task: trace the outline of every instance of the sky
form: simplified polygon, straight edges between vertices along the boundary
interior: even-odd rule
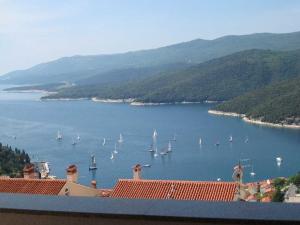
[[[0,0],[0,74],[19,69],[25,69],[35,65],[62,57],[76,55],[109,54],[159,47],[200,38],[205,39],[213,39],[221,36],[235,34],[234,35],[264,32],[281,33],[300,31],[300,0],[294,0],[166,0],[25,0]]]

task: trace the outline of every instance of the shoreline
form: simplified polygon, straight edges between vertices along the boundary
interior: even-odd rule
[[[300,129],[300,125],[292,124],[279,124],[268,122],[264,122],[260,120],[256,119],[249,118],[244,114],[240,114],[232,112],[226,112],[214,110],[208,110],[208,113],[211,114],[221,116],[228,116],[241,118],[244,122],[257,125],[264,126],[272,127],[277,128],[281,128],[296,129]]]

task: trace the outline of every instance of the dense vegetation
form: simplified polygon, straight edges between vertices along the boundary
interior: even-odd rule
[[[247,35],[233,36],[227,36],[211,40],[204,40],[200,39],[155,49],[131,52],[120,54],[107,55],[79,56],[65,57],[49,62],[37,65],[29,69],[11,72],[1,77],[1,83],[20,84],[40,84],[61,82],[65,81],[79,84],[81,80],[86,80],[91,77],[93,81],[97,77],[97,81],[101,80],[112,79],[106,74],[110,72],[124,70],[135,68],[147,68],[164,65],[181,63],[184,64],[196,64],[244,50],[255,49],[288,50],[300,49],[300,32],[294,32],[296,33],[278,34],[263,33]],[[124,80],[128,74],[125,71],[124,76],[119,76]],[[110,75],[115,76],[115,74]]]
[[[30,159],[27,153],[23,150],[22,151],[16,148],[13,150],[11,147],[7,146],[3,146],[0,142],[0,175],[6,175],[12,177],[22,177],[23,172],[22,171],[25,165],[25,164],[30,163]]]
[[[259,90],[245,94],[245,95],[235,98],[232,100],[219,105],[216,108],[216,110],[246,114],[247,117],[258,119],[265,121],[274,123],[291,124],[295,124],[300,125],[300,78],[297,78],[285,81],[284,81],[271,85]]]
[[[300,74],[300,51],[276,52],[268,50],[249,50],[236,53],[196,65],[179,71],[160,74],[154,77],[148,78],[141,81],[133,81],[122,85],[116,86],[94,85],[73,87],[66,89],[55,95],[50,96],[49,98],[58,98],[62,97],[66,98],[91,97],[120,99],[133,98],[145,102],[177,102],[188,101],[192,102],[213,101],[221,101],[228,100],[252,90],[256,90],[274,82],[295,77]]]

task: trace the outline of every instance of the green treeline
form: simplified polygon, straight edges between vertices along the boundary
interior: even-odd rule
[[[28,154],[23,150],[17,149],[18,148],[13,149],[9,146],[5,146],[0,143],[0,175],[6,175],[12,177],[21,177],[23,176],[23,172],[22,172],[25,165],[25,164],[30,163],[30,158]]]

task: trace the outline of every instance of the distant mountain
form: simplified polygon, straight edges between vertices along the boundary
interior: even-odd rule
[[[283,124],[295,124],[300,125],[300,77],[297,78],[280,82],[266,87],[256,91],[248,93],[244,95],[219,105],[215,109],[220,111],[229,112],[234,112],[242,114],[246,114],[247,117],[257,119],[262,121]]]
[[[249,49],[293,50],[300,49],[300,32],[294,32],[296,33],[278,34],[264,33],[247,35],[233,36],[227,36],[212,40],[203,40],[199,39],[156,49],[131,52],[119,54],[107,55],[83,56],[77,56],[61,58],[57,60],[37,65],[29,69],[16,71],[8,73],[1,77],[1,83],[20,84],[40,84],[62,82],[64,81],[78,83],[81,79],[87,82],[88,78],[106,83],[106,79],[111,79],[107,74],[111,72],[113,77],[117,71],[126,70],[133,68],[148,68],[154,66],[158,66],[176,64],[197,64],[211,59],[220,57],[237,52]],[[126,76],[130,76],[130,72],[122,78],[125,80]]]
[[[99,85],[93,85],[73,87],[63,90],[57,94],[47,98],[58,98],[62,97],[67,98],[91,97],[121,99],[133,98],[143,102],[169,102],[167,103],[187,101],[191,102],[214,101],[226,101],[250,91],[257,90],[275,82],[294,78],[300,75],[300,50],[292,51],[251,50],[247,50],[212,60],[175,72],[168,72],[161,74],[139,81],[135,81],[120,85],[115,86]]]

